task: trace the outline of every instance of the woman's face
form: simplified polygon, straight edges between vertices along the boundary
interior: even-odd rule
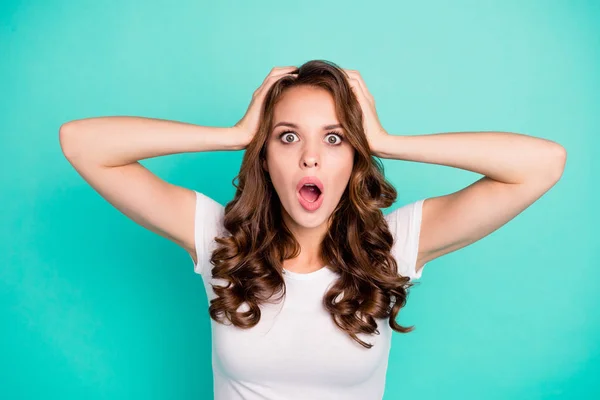
[[[346,134],[338,124],[333,97],[324,89],[304,86],[287,89],[274,109],[273,127],[267,139],[266,159],[262,167],[269,172],[272,182],[282,204],[284,213],[283,218],[288,223],[294,223],[305,228],[314,228],[323,225],[337,206],[349,180],[353,167],[354,149],[342,135]],[[297,186],[304,177],[316,177],[322,183],[323,191],[319,194],[318,190],[305,188],[298,191]]]

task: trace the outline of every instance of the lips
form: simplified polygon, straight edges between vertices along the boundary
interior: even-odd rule
[[[296,188],[296,191],[299,202],[303,208],[307,211],[315,211],[322,205],[324,196],[324,187],[321,181],[317,177],[313,176],[308,176],[302,178],[299,182]],[[320,192],[319,196],[314,201],[310,201],[306,199],[301,195],[301,191],[302,187],[307,184],[312,184],[316,186]]]
[[[317,186],[321,193],[321,195],[324,194],[324,188],[323,184],[320,180],[320,179],[315,176],[306,176],[301,179],[297,185],[296,190],[298,193],[302,187],[306,184],[313,184]]]

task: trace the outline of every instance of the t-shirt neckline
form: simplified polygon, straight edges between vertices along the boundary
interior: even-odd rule
[[[331,271],[327,265],[317,270],[307,273],[300,273],[291,271],[284,268],[283,269],[284,276],[292,279],[301,280],[308,280],[317,278],[326,274]]]

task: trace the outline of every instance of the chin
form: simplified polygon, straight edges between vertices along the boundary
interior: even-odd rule
[[[296,224],[304,228],[316,228],[321,226],[328,221],[329,214],[326,205],[324,204],[318,209],[314,211],[307,211],[299,204],[294,204],[291,208],[294,212],[288,212],[288,207],[283,207],[288,215],[294,222]]]
[[[326,218],[321,218],[314,216],[310,216],[313,218],[309,218],[305,217],[300,217],[299,219],[295,219],[296,224],[303,227],[303,228],[310,229],[317,228],[321,226],[326,222]]]

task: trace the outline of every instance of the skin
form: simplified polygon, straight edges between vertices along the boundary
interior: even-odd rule
[[[503,226],[535,202],[558,182],[564,171],[567,156],[566,149],[554,141],[512,132],[451,132],[421,135],[390,135],[382,126],[377,116],[374,100],[359,72],[355,70],[345,70],[363,111],[365,132],[373,155],[384,158],[443,165],[462,169],[485,175],[477,181],[453,193],[424,199],[418,253],[416,264],[417,272],[428,262],[476,242]]]
[[[327,222],[339,202],[348,183],[353,168],[354,149],[346,140],[333,132],[345,133],[341,128],[323,129],[324,126],[338,124],[333,97],[325,89],[303,86],[289,89],[275,106],[273,122],[274,129],[270,133],[267,144],[266,159],[263,163],[263,167],[270,175],[275,189],[282,203],[282,218],[301,246],[301,253],[294,259],[285,260],[283,267],[293,272],[308,273],[319,269],[325,266],[319,255],[320,244],[328,229]],[[311,212],[305,210],[298,201],[296,190],[297,183],[303,176],[317,176],[324,184],[323,202],[320,208]],[[298,129],[287,126],[277,126],[281,121],[298,125]],[[281,136],[285,131],[292,131]]]
[[[474,172],[484,177],[453,193],[429,198],[424,201],[418,253],[417,271],[427,262],[476,242],[505,224],[532,204],[555,185],[562,176],[567,156],[566,149],[558,143],[541,138],[508,132],[454,132],[420,135],[390,135],[381,125],[376,113],[375,102],[358,70],[344,70],[363,111],[364,130],[374,155],[384,158],[448,166]],[[192,190],[166,182],[143,166],[138,160],[178,153],[245,149],[258,126],[262,101],[273,83],[297,68],[289,66],[273,68],[260,87],[254,92],[250,106],[244,116],[234,127],[226,128],[201,126],[173,121],[136,117],[101,117],[70,121],[62,125],[59,133],[61,148],[65,156],[82,177],[105,199],[138,224],[179,244],[197,261],[194,239],[195,194]],[[269,139],[265,169],[270,171],[277,192],[284,206],[284,219],[303,247],[301,255],[283,264],[289,271],[310,272],[324,265],[318,258],[318,246],[326,230],[325,223],[339,200],[350,175],[352,149],[345,147],[331,149],[326,142],[321,126],[338,122],[333,111],[333,103],[327,92],[294,87],[276,107],[274,126],[284,118],[299,125],[294,142],[286,146]],[[325,202],[316,213],[309,215],[296,202],[294,185],[303,175],[316,174],[325,184]]]

